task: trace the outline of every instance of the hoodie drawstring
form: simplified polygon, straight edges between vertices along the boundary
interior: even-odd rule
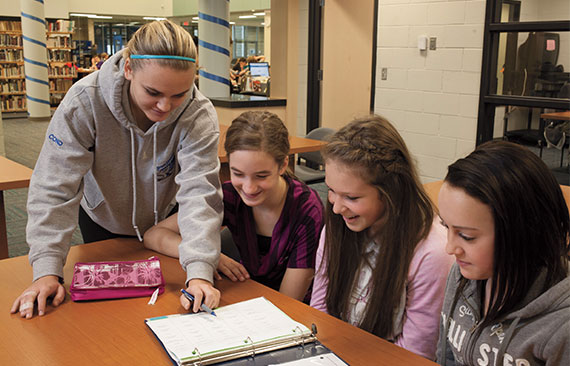
[[[441,365],[445,366],[447,361],[446,357],[447,349],[447,342],[448,340],[447,335],[450,324],[451,318],[452,315],[459,299],[459,295],[460,294],[456,293],[450,309],[449,313],[447,314],[446,321],[443,328],[443,334],[440,334],[440,339],[442,343],[442,351],[441,355],[442,359],[440,361],[442,362]]]
[[[154,220],[154,225],[157,225],[158,221],[157,200],[157,170],[156,161],[157,139],[157,133],[158,123],[155,123],[155,124],[153,132],[153,175],[154,181],[153,179],[154,187],[154,200],[153,204]]]
[[[131,140],[131,167],[132,175],[133,197],[132,222],[132,225],[135,231],[140,242],[144,241],[143,240],[140,233],[138,226],[136,224],[136,196],[137,198],[136,191],[137,193],[136,184],[136,177],[135,154],[135,148],[134,131],[132,127],[129,127]]]
[[[518,324],[521,319],[521,317],[516,317],[512,322],[504,336],[503,342],[502,342],[496,357],[496,360],[503,362],[503,359],[506,349],[510,342],[512,338],[514,332]]]

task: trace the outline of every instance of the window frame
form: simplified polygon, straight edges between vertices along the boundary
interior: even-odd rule
[[[479,101],[476,146],[493,139],[493,135],[495,119],[495,109],[499,106],[519,106],[533,108],[570,109],[570,101],[555,98],[526,96],[501,95],[496,94],[495,76],[496,78],[500,34],[506,32],[531,32],[570,31],[570,20],[512,22],[500,22],[501,9],[502,3],[513,3],[513,0],[486,0],[486,7],[482,59],[481,82]],[[495,90],[495,94],[491,94],[490,90]]]

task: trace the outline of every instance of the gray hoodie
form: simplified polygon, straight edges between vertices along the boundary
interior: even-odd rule
[[[128,92],[130,82],[124,78],[124,62],[121,51],[107,60],[100,71],[91,74],[73,85],[56,111],[49,125],[44,143],[31,179],[28,200],[27,240],[30,247],[29,259],[33,267],[33,279],[48,275],[56,275],[63,279],[63,269],[69,249],[71,236],[78,222],[79,204],[94,221],[112,233],[126,235],[141,235],[156,222],[165,218],[177,201],[179,205],[179,223],[182,239],[179,249],[181,266],[187,271],[187,279],[200,278],[213,282],[213,274],[220,252],[220,230],[223,208],[217,152],[219,133],[217,117],[212,104],[194,86],[185,100],[165,121],[155,123],[145,132],[138,127],[130,111]]]
[[[480,320],[481,308],[481,296],[477,288],[476,281],[469,281],[454,306],[454,299],[458,284],[462,276],[456,263],[452,268],[448,278],[440,328],[440,337],[437,350],[437,362],[442,365],[517,366],[540,365],[570,365],[570,276],[564,279],[544,292],[540,292],[544,284],[547,271],[542,271],[534,282],[519,309],[507,315],[504,319],[483,329],[477,329],[477,325]]]

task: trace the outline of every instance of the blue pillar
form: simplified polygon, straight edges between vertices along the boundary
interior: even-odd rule
[[[44,13],[44,0],[21,0],[21,14],[23,41],[24,65],[26,84],[27,106],[29,118],[32,120],[44,120],[50,118],[50,110],[47,54],[46,47],[46,23]]]
[[[229,69],[230,67],[230,52],[229,48],[230,38],[229,9],[229,0],[199,0],[199,63],[200,69],[199,73],[200,77],[199,88],[202,93],[208,97],[229,97],[230,91]]]

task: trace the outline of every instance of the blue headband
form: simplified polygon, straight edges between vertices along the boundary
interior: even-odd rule
[[[195,59],[193,58],[181,56],[171,55],[130,55],[130,58],[135,59],[172,59],[188,61],[195,63]]]

